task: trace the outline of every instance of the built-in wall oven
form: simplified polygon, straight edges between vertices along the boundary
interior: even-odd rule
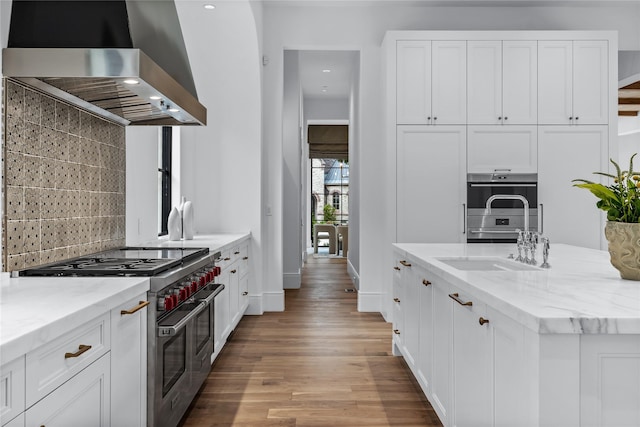
[[[125,247],[21,271],[19,275],[30,276],[150,276],[150,289],[147,296],[149,302],[147,325],[147,425],[153,427],[176,427],[210,371],[213,349],[215,296],[225,288],[223,284],[214,283],[214,279],[220,272],[220,267],[215,266],[215,261],[220,258],[220,253],[211,254],[207,248],[141,248]]]
[[[517,238],[517,229],[533,231],[537,231],[538,227],[537,192],[537,174],[487,173],[489,174],[467,174],[467,243],[515,243]]]

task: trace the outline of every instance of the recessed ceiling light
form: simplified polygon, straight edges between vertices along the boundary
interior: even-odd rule
[[[127,79],[123,81],[123,83],[131,85],[134,85],[139,84],[139,81],[134,79]]]
[[[215,5],[211,4],[205,4],[204,7],[206,9],[211,10],[215,9]]]
[[[153,100],[159,100],[162,98],[159,96],[150,96],[150,99]]]
[[[329,73],[332,71],[329,69],[323,69],[322,72],[325,73]]]
[[[174,108],[169,108],[168,111],[172,112],[176,113],[174,112],[178,112],[181,110]]]

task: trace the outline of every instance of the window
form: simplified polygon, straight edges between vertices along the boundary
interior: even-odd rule
[[[159,225],[158,235],[166,235],[168,232],[168,218],[171,208],[171,169],[172,147],[172,127],[162,127],[161,138],[159,142],[158,171],[159,201],[158,205],[159,219],[158,223]]]
[[[337,210],[341,209],[340,208],[340,194],[336,192],[334,193],[333,194],[333,207]]]

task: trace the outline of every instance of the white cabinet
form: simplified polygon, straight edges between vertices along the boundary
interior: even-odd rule
[[[466,120],[466,41],[398,41],[396,52],[396,124],[464,124]]]
[[[137,297],[111,310],[111,329],[112,333],[111,350],[111,425],[116,426],[146,427],[147,387],[147,308],[146,294],[142,294]]]
[[[512,126],[489,125],[481,126],[468,126],[467,156],[468,160],[467,173],[491,173],[498,172],[521,173],[538,173],[538,147],[537,126],[516,125]]]
[[[221,275],[216,278],[216,283],[224,284],[224,288],[214,299],[215,320],[214,325],[214,355],[218,355],[226,341],[227,338],[230,333],[229,300],[229,295],[230,291],[228,283],[229,281],[229,273],[223,271]]]
[[[609,67],[608,44],[607,40],[597,40],[579,41],[564,40],[560,41],[540,41],[538,45],[538,119],[540,124],[608,124],[608,85],[609,77],[608,73]]]
[[[572,179],[584,179],[600,182],[600,177],[592,172],[608,170],[608,126],[545,126],[539,128],[539,171],[538,192],[540,231],[550,238],[551,244],[555,242],[599,249],[603,248],[604,217],[596,207],[597,198],[587,191],[572,186]]]
[[[112,425],[110,419],[110,354],[107,353],[79,373],[57,388],[26,411],[25,418],[27,426],[94,426],[107,427]]]
[[[435,277],[430,279],[433,287],[433,356],[431,392],[429,399],[440,419],[445,426],[450,426],[452,417],[451,413],[453,388],[452,383],[453,376],[452,367],[452,346],[453,324],[452,301],[447,295],[452,292],[448,283],[440,278]]]
[[[465,126],[397,126],[396,167],[396,242],[459,242],[463,240],[466,172],[465,148],[466,130]]]
[[[469,124],[537,124],[537,41],[517,40],[494,41],[480,40],[469,40],[467,44],[467,61],[468,65],[467,80],[467,108]]]
[[[25,357],[23,356],[9,362],[3,363],[0,369],[0,421],[3,426],[20,415],[25,409]]]
[[[399,261],[403,270],[403,279],[404,297],[403,301],[404,327],[404,335],[403,342],[405,350],[404,354],[406,362],[413,371],[417,373],[417,362],[419,359],[420,341],[420,289],[418,285],[411,260],[407,259]]]
[[[419,358],[416,363],[417,367],[417,378],[426,394],[430,393],[433,375],[433,361],[434,341],[433,336],[434,332],[433,327],[433,286],[432,279],[428,272],[421,267],[415,266],[414,275],[419,291],[419,314],[418,318],[419,330]]]
[[[453,308],[453,346],[454,408],[453,425],[457,427],[492,426],[492,405],[491,338],[489,327],[486,323],[486,306],[478,301],[472,301],[471,297],[458,290],[449,296],[454,299]]]
[[[404,260],[403,254],[394,253],[394,271],[392,283],[392,310],[391,308],[392,318],[393,342],[392,349],[394,355],[400,355],[404,350],[404,319],[403,302],[405,299],[405,285],[403,277],[406,273],[402,268],[400,261]]]
[[[3,427],[25,427],[25,424],[24,413],[22,413],[10,421],[6,424],[3,424]]]

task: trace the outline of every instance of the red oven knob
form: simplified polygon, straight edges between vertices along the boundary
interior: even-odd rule
[[[196,292],[198,289],[198,282],[194,280],[195,281],[192,281],[190,285],[191,291],[192,294]]]
[[[200,287],[203,287],[206,283],[206,277],[207,276],[203,275],[199,277],[199,283]]]
[[[172,296],[170,295],[164,297],[164,309],[168,311],[174,308],[174,301]]]
[[[216,266],[215,269],[215,276],[219,276],[221,273],[221,268],[220,266]]]
[[[171,294],[172,304],[172,308],[175,308],[178,304],[180,300],[179,298],[180,294],[179,293],[179,289],[175,288],[177,289],[174,289],[172,295]]]

